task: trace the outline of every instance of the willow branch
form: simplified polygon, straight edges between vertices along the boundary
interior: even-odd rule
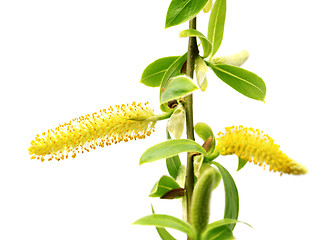
[[[194,186],[194,174],[193,157],[191,153],[187,153],[187,165],[186,172],[185,187],[186,191],[187,211],[187,221],[190,222],[191,204]],[[193,113],[193,98],[192,94],[185,97],[185,103],[184,103],[186,114],[186,127],[187,139],[195,140],[194,134]],[[193,78],[194,72],[195,63],[195,59],[198,54],[198,49],[196,39],[196,37],[189,37],[188,51],[186,69],[186,75]],[[189,21],[189,29],[196,29],[196,17]]]

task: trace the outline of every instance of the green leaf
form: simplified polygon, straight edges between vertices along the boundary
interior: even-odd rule
[[[162,79],[160,87],[160,100],[162,95],[170,79],[176,76],[181,74],[181,71],[182,67],[187,59],[187,51],[186,53],[175,60],[173,64],[171,64],[169,68],[166,71]],[[167,107],[167,104],[161,104],[160,108],[161,108],[162,111],[167,112],[171,111],[171,109]]]
[[[187,234],[188,236],[193,237],[195,236],[194,230],[191,225],[184,221],[175,217],[167,215],[156,214],[150,215],[141,218],[132,224],[144,225],[148,225],[160,227],[166,227],[178,230]]]
[[[251,72],[241,68],[235,66],[225,65],[217,65],[211,64],[206,61],[209,67],[211,67],[216,75],[223,81],[237,91],[246,96],[253,99],[263,101],[265,97],[266,93],[266,88],[265,84],[261,78],[255,74]]]
[[[239,157],[238,158],[238,166],[237,171],[239,171],[241,169],[246,165],[247,161]]]
[[[250,225],[244,222],[239,221],[234,219],[221,219],[223,220],[216,221],[212,223],[208,224],[204,231],[202,232],[201,237],[202,240],[217,239],[225,239],[223,238],[218,238],[216,237],[221,237],[222,235],[232,237],[234,236],[230,235],[227,229],[231,232],[230,233],[232,232],[226,225],[238,223],[243,223],[251,227]],[[225,238],[228,239],[234,239],[232,238]]]
[[[189,20],[195,17],[205,6],[208,1],[209,0],[172,0],[167,12],[166,19],[165,28],[171,27],[180,24]]]
[[[144,152],[140,159],[140,165],[144,163],[147,163],[166,158],[175,156],[180,153],[183,152],[196,152],[204,154],[206,153],[204,148],[198,144],[194,141],[187,139],[172,139],[174,140],[170,140],[160,143],[149,148]]]
[[[185,75],[181,75],[171,79],[161,96],[161,104],[165,103],[169,101],[183,97],[198,89],[197,87],[190,78]]]
[[[239,200],[238,191],[235,183],[231,175],[230,174],[223,166],[216,162],[213,162],[214,165],[217,166],[222,176],[223,182],[224,182],[225,198],[225,205],[224,218],[227,219],[233,219],[237,220],[238,219],[239,209]],[[229,224],[228,227],[232,230],[234,229],[235,225],[236,224]]]
[[[179,184],[172,178],[168,176],[162,176],[158,182],[156,183],[152,189],[150,194],[149,197],[161,197],[165,194],[171,190],[176,188],[180,188]]]
[[[156,229],[158,233],[162,240],[177,240],[164,228],[156,227]],[[152,208],[152,213],[155,214],[155,212],[153,206],[151,206]]]
[[[223,38],[224,28],[226,13],[226,0],[216,0],[215,4],[214,5],[210,16],[208,28],[208,32],[207,39],[211,42],[213,47],[211,55],[211,57],[216,53],[220,46]]]
[[[194,129],[196,133],[204,142],[210,137],[212,137],[213,141],[211,145],[211,147],[207,154],[208,155],[210,155],[214,151],[216,143],[215,137],[211,128],[206,123],[200,122],[195,125]]]
[[[158,59],[153,62],[147,66],[143,72],[140,82],[147,86],[152,87],[159,87],[161,84],[162,79],[167,70],[179,57],[180,56],[172,56],[170,57],[166,57]]]
[[[203,58],[204,58],[208,57],[212,50],[212,45],[210,41],[200,32],[198,30],[192,29],[188,29],[186,30],[185,30],[180,33],[180,37],[198,37],[200,40],[202,44],[203,48]]]
[[[175,180],[178,174],[179,170],[179,169],[181,165],[181,163],[180,159],[178,155],[172,157],[166,158],[166,164],[168,171],[171,177],[172,176]]]
[[[231,230],[226,226],[222,226],[220,227],[214,228],[207,232],[208,233],[204,232],[205,234],[206,235],[202,235],[201,240],[231,240],[235,239],[233,235]]]
[[[181,168],[181,163],[180,159],[178,155],[172,157],[166,158],[166,163],[167,169],[171,177],[172,176],[175,180],[177,177],[179,172],[180,166]],[[167,139],[171,139],[171,137],[168,130],[166,130],[167,135]]]
[[[157,228],[156,229],[158,233],[162,240],[177,240],[164,228],[155,227]]]

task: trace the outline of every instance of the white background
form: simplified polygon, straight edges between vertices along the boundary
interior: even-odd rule
[[[7,240],[30,239],[34,240],[105,239],[160,239],[154,228],[130,225],[137,219],[152,212],[149,204],[153,203],[156,213],[165,213],[180,217],[181,213],[179,201],[149,199],[148,195],[153,185],[166,172],[164,160],[138,167],[139,158],[146,148],[165,140],[165,122],[158,123],[154,134],[146,139],[100,149],[63,161],[42,162],[30,159],[27,149],[35,135],[75,117],[117,104],[135,101],[149,101],[155,112],[160,113],[158,105],[158,89],[150,89],[139,83],[143,69],[157,58],[184,54],[187,48],[187,39],[179,39],[179,32],[187,28],[187,24],[165,30],[164,23],[170,0],[107,1],[57,0],[53,1],[33,0],[2,0],[0,4],[0,104],[1,108],[0,203],[0,239]],[[216,56],[227,55],[246,49],[250,52],[250,57],[243,67],[261,76],[267,85],[267,95],[264,103],[243,97],[210,73],[207,92],[194,94],[195,122],[207,122],[216,133],[228,126],[241,124],[261,129],[273,137],[287,155],[307,166],[309,173],[304,176],[280,176],[249,164],[242,170],[236,173],[237,162],[235,155],[218,159],[231,173],[237,184],[240,197],[240,220],[250,223],[253,229],[239,223],[233,233],[239,240],[260,239],[313,239],[317,237],[318,193],[318,87],[318,38],[317,30],[319,19],[314,1],[276,0],[261,1],[249,0],[229,0],[223,43]],[[223,185],[212,194],[211,222],[223,218]],[[206,35],[208,15],[201,13],[198,18],[198,29]],[[176,234],[177,239],[185,239],[184,234]]]

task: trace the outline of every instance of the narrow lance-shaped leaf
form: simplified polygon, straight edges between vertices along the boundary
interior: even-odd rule
[[[216,2],[215,2],[210,16],[208,28],[208,32],[207,39],[212,43],[213,49],[212,47],[211,57],[216,53],[220,46],[223,38],[225,20],[226,16],[226,0],[216,0]]]
[[[176,240],[165,228],[157,227],[156,228],[156,229],[158,233],[162,240]],[[152,213],[155,214],[155,212],[153,206],[152,207]]]
[[[241,223],[243,223],[251,227],[250,225],[244,222],[239,221],[234,219],[222,219],[209,224],[207,226],[203,232],[202,231],[201,238],[202,240],[219,239],[218,237],[222,235],[233,237],[230,234],[232,232],[229,228],[225,227],[230,224]],[[219,238],[222,239],[229,239],[227,238]],[[226,230],[228,229],[229,231]],[[232,239],[234,238],[229,238]]]
[[[223,81],[237,91],[242,94],[250,98],[257,100],[264,101],[266,93],[266,87],[264,81],[260,77],[253,73],[249,71],[235,66],[225,65],[215,65],[210,63],[206,61],[207,65],[212,68],[215,74]]]
[[[222,176],[223,182],[224,182],[225,198],[225,207],[224,218],[227,219],[233,219],[237,220],[238,219],[239,209],[239,200],[238,191],[235,183],[231,175],[230,174],[223,166],[216,162],[212,162],[219,170]],[[229,228],[233,230],[235,226],[235,224],[228,224]]]
[[[173,64],[171,64],[169,68],[166,71],[162,79],[160,87],[160,100],[162,95],[170,79],[176,76],[181,74],[181,69],[187,59],[187,51],[186,53],[175,60]],[[160,108],[161,108],[162,111],[167,112],[171,111],[171,109],[167,107],[167,104],[161,104]]]
[[[189,20],[195,17],[205,6],[208,1],[209,0],[172,0],[169,7],[167,12],[166,19],[165,28],[166,28],[180,24]]]
[[[232,240],[236,238],[233,235],[232,230],[231,230],[226,226],[222,226],[220,227],[214,228],[207,232],[204,233],[206,234],[202,236],[201,239],[202,240]]]
[[[180,159],[178,155],[177,155],[175,156],[174,156],[166,158],[166,163],[167,169],[171,177],[172,176],[175,180],[177,177],[179,172],[180,166],[181,168],[181,163]],[[167,139],[170,140],[171,138],[171,137],[168,130],[166,128]]]
[[[161,104],[165,103],[169,101],[183,97],[198,89],[197,87],[190,78],[185,75],[181,75],[171,79],[164,90],[161,97]]]
[[[144,163],[152,162],[158,160],[163,159],[174,156],[182,152],[196,152],[200,153],[205,154],[205,149],[194,141],[187,139],[172,139],[174,140],[170,140],[160,143],[149,148],[144,152],[140,159],[140,165]]]
[[[152,189],[150,194],[149,197],[161,197],[165,194],[171,190],[176,188],[180,188],[179,184],[172,178],[167,176],[162,176],[158,182],[156,183]]]
[[[198,30],[192,29],[188,29],[186,30],[185,30],[180,33],[180,37],[198,37],[200,40],[202,44],[203,48],[203,58],[204,58],[208,57],[212,50],[212,45],[210,41],[200,32]]]
[[[158,59],[153,62],[146,67],[143,72],[140,82],[147,86],[152,87],[159,87],[161,84],[162,79],[167,70],[179,57],[180,56],[172,56],[170,57],[166,57]]]
[[[195,232],[191,225],[184,221],[175,217],[167,215],[158,214],[155,214],[147,216],[141,218],[132,224],[144,225],[148,225],[160,227],[166,227],[178,230],[185,233],[190,237],[194,237],[195,233]]]

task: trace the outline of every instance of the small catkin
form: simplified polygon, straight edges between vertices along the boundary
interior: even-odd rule
[[[198,181],[194,189],[192,200],[191,215],[191,223],[192,225],[195,229],[198,235],[200,235],[202,231],[207,225],[209,220],[210,210],[209,205],[210,207],[210,201],[211,193],[213,189],[214,181],[214,176],[215,172],[213,168],[207,168],[201,176]]]

